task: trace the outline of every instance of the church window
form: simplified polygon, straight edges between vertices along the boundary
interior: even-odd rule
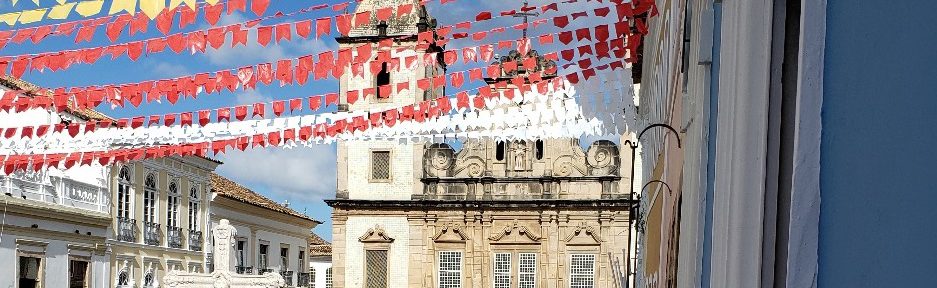
[[[332,268],[327,268],[325,274],[325,288],[331,288],[333,287],[332,282]]]
[[[505,158],[506,143],[503,141],[500,141],[496,142],[496,159],[499,161],[503,161]]]
[[[376,76],[376,92],[377,98],[381,99],[390,97],[390,95],[382,95],[380,87],[390,85],[390,72],[388,66],[385,61],[381,66],[381,70]]]
[[[438,288],[461,288],[462,273],[462,252],[456,251],[440,251],[438,254]]]
[[[371,160],[371,180],[389,180],[391,175],[390,174],[390,151],[372,151]]]
[[[536,277],[537,257],[535,253],[519,253],[519,261],[518,288],[536,288]]]
[[[494,288],[511,288],[512,279],[511,266],[512,268],[511,259],[512,257],[511,253],[494,253],[494,267],[493,265],[494,272]]]
[[[544,155],[544,141],[540,139],[537,139],[535,143],[535,156],[537,160],[542,160]]]
[[[594,275],[595,255],[591,254],[572,254],[570,257],[570,288],[594,288],[594,282],[595,284]]]
[[[366,250],[366,284],[365,288],[387,288],[387,250]]]

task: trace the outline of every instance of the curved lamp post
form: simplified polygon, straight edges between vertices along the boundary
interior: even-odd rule
[[[640,207],[640,197],[634,191],[636,151],[639,145],[641,138],[648,130],[655,128],[663,128],[672,131],[676,138],[678,148],[682,148],[681,140],[679,134],[676,129],[669,125],[661,123],[657,123],[648,126],[639,133],[635,141],[625,140],[623,144],[627,145],[632,150],[630,186],[631,198],[633,200],[638,200],[637,205],[632,204],[632,209],[631,216],[636,214],[640,217],[639,209]],[[636,283],[636,271],[632,271],[632,262],[629,258],[628,265],[628,269],[633,276],[632,285],[633,288]],[[629,221],[633,231],[637,232],[634,217],[629,216]],[[655,180],[647,183],[660,182],[666,185],[671,194],[672,192],[669,185],[659,180]],[[637,242],[637,238],[634,245],[630,245],[632,251],[636,250]],[[646,183],[642,190],[647,187]]]

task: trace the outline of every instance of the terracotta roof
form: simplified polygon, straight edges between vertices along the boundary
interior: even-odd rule
[[[0,78],[0,85],[5,86],[13,90],[31,91],[24,95],[32,97],[38,95],[37,93],[42,92],[43,88],[23,80],[7,75],[2,75]],[[66,108],[66,112],[67,112],[85,120],[95,120],[99,121],[108,120],[114,120],[114,119],[93,109],[81,108],[77,110],[71,100],[69,100],[69,104]],[[51,96],[50,91],[45,93]]]
[[[211,172],[211,190],[219,195],[223,196],[249,204],[296,217],[320,223],[321,222],[311,218],[261,195],[231,180]]]
[[[330,256],[332,253],[331,244],[323,239],[318,235],[312,232],[309,239],[309,256]]]

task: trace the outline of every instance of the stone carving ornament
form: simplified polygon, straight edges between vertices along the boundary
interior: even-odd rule
[[[619,166],[620,160],[618,147],[613,142],[606,140],[595,141],[589,148],[586,159],[591,169],[591,174],[595,176],[616,175]]]

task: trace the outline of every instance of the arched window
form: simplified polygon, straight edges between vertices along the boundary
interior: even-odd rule
[[[190,232],[200,231],[198,222],[199,220],[199,184],[190,182],[189,203],[188,214],[189,224],[189,228]]]
[[[157,217],[157,202],[157,177],[155,173],[151,172],[145,177],[144,201],[143,205],[144,211],[143,210],[144,221],[152,223],[156,223]]]
[[[538,139],[535,143],[535,156],[537,160],[542,160],[544,155],[544,142],[542,139]]]
[[[382,95],[380,87],[390,84],[390,72],[388,66],[385,61],[381,66],[381,70],[376,76],[376,92],[377,98],[387,98],[391,95]]]
[[[126,219],[130,219],[131,215],[131,206],[132,208],[131,199],[132,193],[131,189],[132,185],[131,179],[132,179],[130,168],[126,166],[122,166],[119,171],[118,178],[117,212],[117,217]]]
[[[503,161],[505,158],[506,143],[503,141],[500,141],[496,142],[496,159],[499,161]]]
[[[168,227],[178,227],[178,218],[179,198],[180,198],[178,181],[174,179],[174,180],[169,183],[168,191],[167,204],[167,223],[166,223]]]

